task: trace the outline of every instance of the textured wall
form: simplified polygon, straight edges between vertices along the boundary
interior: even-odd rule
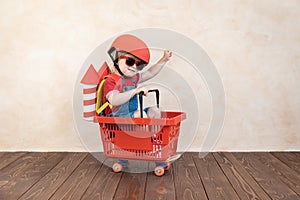
[[[215,150],[300,150],[300,45],[300,3],[296,0],[281,1],[277,0],[266,0],[244,1],[235,0],[191,1],[132,1],[15,1],[7,0],[0,2],[0,97],[0,150],[56,150],[79,151],[84,149],[75,131],[72,115],[72,97],[76,76],[82,64],[92,50],[108,38],[121,32],[144,27],[160,27],[177,31],[191,38],[204,48],[216,66],[223,81],[226,97],[226,117],[222,134]],[[197,150],[201,144],[201,139],[197,137],[192,150]],[[204,132],[209,124],[202,124]]]

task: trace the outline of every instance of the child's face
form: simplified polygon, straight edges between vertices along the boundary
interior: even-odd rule
[[[143,67],[143,65],[141,65],[141,62],[137,60],[137,59],[132,56],[127,54],[127,55],[120,56],[119,59],[118,63],[119,67],[123,74],[127,77],[132,77],[136,75]]]

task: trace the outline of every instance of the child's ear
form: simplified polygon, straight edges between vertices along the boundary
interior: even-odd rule
[[[113,61],[115,61],[117,57],[117,51],[115,47],[111,47],[108,51],[109,52],[107,52]]]

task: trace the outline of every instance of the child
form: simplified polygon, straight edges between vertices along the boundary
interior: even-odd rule
[[[132,35],[125,34],[120,36],[114,40],[111,47],[108,52],[114,64],[111,75],[106,80],[104,86],[104,102],[108,101],[112,105],[112,109],[108,108],[106,110],[106,116],[127,117],[132,117],[136,118],[140,117],[140,112],[138,109],[138,101],[137,94],[143,91],[146,96],[148,91],[145,87],[138,87],[137,85],[152,78],[157,75],[172,55],[172,52],[165,50],[161,59],[159,60],[145,72],[139,72],[149,63],[150,57],[150,52],[146,44],[138,38]],[[157,107],[145,108],[143,116],[151,118],[160,118],[160,112]]]

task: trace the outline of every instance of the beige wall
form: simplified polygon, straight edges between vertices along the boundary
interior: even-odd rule
[[[109,38],[121,32],[144,27],[158,27],[177,31],[189,37],[203,47],[217,68],[223,81],[226,97],[226,115],[223,132],[214,150],[238,151],[275,150],[300,150],[300,24],[300,2],[296,0],[281,1],[277,0],[267,0],[245,1],[234,0],[192,1],[54,1],[13,1],[8,0],[0,2],[0,96],[1,100],[0,111],[0,150],[42,150],[85,151],[75,130],[72,114],[72,97],[77,74],[86,58],[96,47]],[[203,138],[197,137],[190,150],[200,150]],[[209,120],[199,126],[203,132],[209,128]]]

